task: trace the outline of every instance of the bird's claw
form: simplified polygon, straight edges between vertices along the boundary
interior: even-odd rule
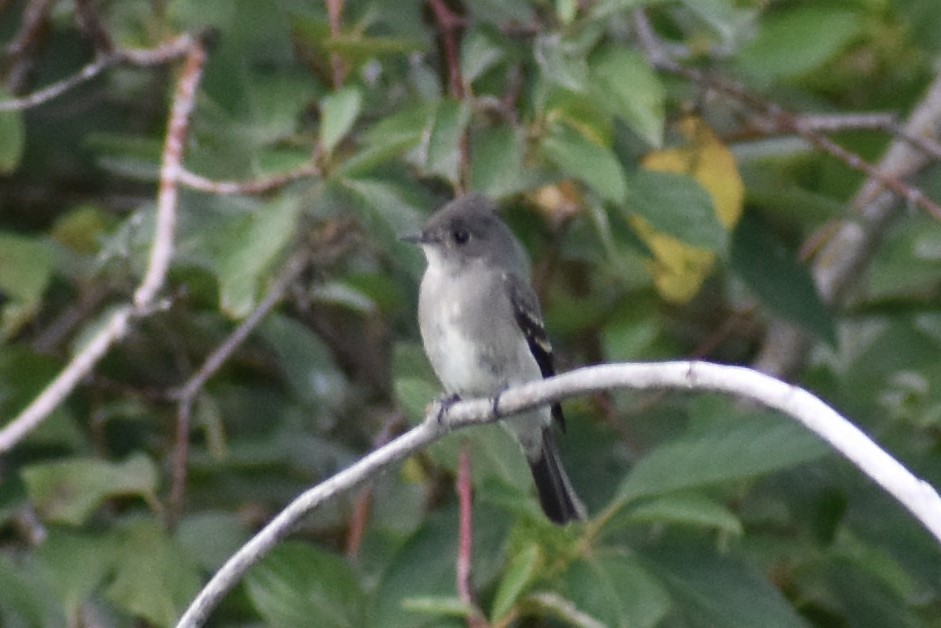
[[[438,408],[436,416],[436,421],[440,424],[444,424],[444,416],[452,405],[462,400],[458,394],[455,393],[441,398],[436,401]]]

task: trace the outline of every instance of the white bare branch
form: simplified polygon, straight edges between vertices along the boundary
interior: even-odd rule
[[[391,465],[422,449],[454,429],[486,423],[567,397],[617,389],[708,391],[723,392],[760,403],[800,422],[824,440],[883,488],[915,516],[941,544],[941,498],[932,486],[916,477],[848,420],[808,391],[748,368],[700,362],[679,361],[647,364],[615,364],[586,367],[558,376],[508,389],[500,395],[497,405],[490,399],[463,401],[450,406],[438,421],[438,406],[432,408],[423,423],[319,485],[303,493],[227,561],[192,602],[178,624],[178,628],[191,628],[203,625],[211,612],[248,570],[289,534],[300,519],[325,502],[360,485]]]

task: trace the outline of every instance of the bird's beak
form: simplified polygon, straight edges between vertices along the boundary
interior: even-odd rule
[[[405,242],[421,245],[429,242],[429,240],[425,233],[421,232],[417,232],[419,233],[407,234],[400,237],[399,240]]]

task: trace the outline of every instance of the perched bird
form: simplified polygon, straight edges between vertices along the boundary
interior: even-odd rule
[[[521,245],[497,214],[495,204],[481,194],[468,194],[445,205],[428,219],[420,233],[402,239],[421,245],[428,264],[420,286],[418,319],[425,351],[447,394],[468,397],[495,396],[510,386],[554,375],[553,356],[536,297],[531,286],[529,262]],[[560,525],[585,518],[585,512],[561,464],[552,429],[553,418],[564,431],[564,421],[560,404],[503,419],[502,424],[516,437],[531,469],[542,509],[550,520]]]

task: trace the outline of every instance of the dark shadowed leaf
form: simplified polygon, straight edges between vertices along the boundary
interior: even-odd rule
[[[669,612],[671,602],[663,584],[642,565],[634,556],[602,550],[592,557],[574,563],[566,573],[564,579],[570,598],[574,600],[580,610],[599,620],[605,626],[624,628],[652,628],[660,624]]]
[[[1,111],[0,116],[0,174],[9,174],[17,169],[24,149],[25,141],[25,129],[22,111]],[[10,95],[4,90],[0,88],[0,101],[7,100]]]
[[[733,235],[731,258],[732,267],[764,304],[776,313],[832,344],[836,344],[836,332],[833,320],[816,289],[811,275],[807,267],[795,260],[761,219],[751,213],[745,213]]]
[[[62,528],[52,527],[49,531],[49,535],[39,550],[37,558],[50,579],[54,584],[67,611],[71,616],[78,612],[81,607],[100,586],[115,566],[120,550],[107,536],[97,536]]]
[[[325,628],[357,628],[365,625],[366,600],[356,574],[345,560],[308,544],[297,542],[286,542],[277,548],[260,563],[251,569],[246,578],[247,591],[253,603],[269,626],[321,626]]]
[[[739,425],[720,427],[684,437],[655,448],[642,458],[626,477],[618,492],[620,499],[631,500],[650,495],[658,495],[678,490],[750,478],[758,475],[804,463],[824,455],[829,449],[803,426],[782,418],[776,420],[760,419],[743,416]]]
[[[0,310],[0,339],[12,335],[31,319],[35,313],[44,292],[51,278],[54,262],[53,250],[48,244],[33,238],[0,231],[0,291],[5,295],[6,301]]]
[[[116,538],[117,550],[114,580],[108,587],[106,593],[109,599],[120,607],[157,625],[171,625],[176,621],[200,587],[200,576],[195,564],[183,547],[167,536],[166,532],[158,522],[141,520],[120,531]]]
[[[686,625],[696,628],[723,626],[757,626],[779,628],[806,628],[809,624],[802,619],[779,591],[745,564],[704,549],[680,546],[667,546],[643,553],[645,566],[665,585]]]
[[[77,525],[81,524],[107,499],[112,497],[134,495],[152,498],[157,487],[157,469],[149,458],[139,453],[119,464],[97,459],[75,459],[32,465],[22,471],[29,495],[40,515],[46,520]]]
[[[859,34],[863,26],[860,14],[847,6],[812,4],[798,7],[772,14],[760,24],[758,36],[743,50],[738,62],[745,71],[761,79],[768,80],[773,78],[799,75],[811,71],[829,59]]]

